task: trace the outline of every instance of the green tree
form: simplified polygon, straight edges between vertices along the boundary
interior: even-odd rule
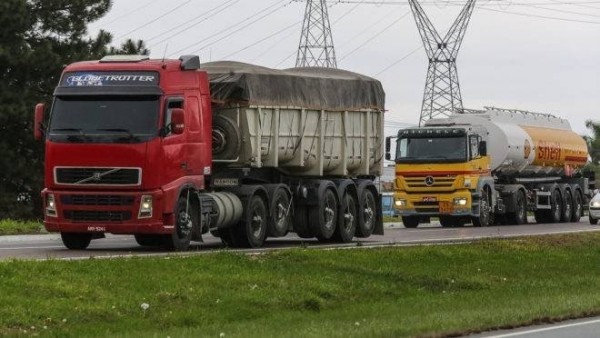
[[[592,136],[586,136],[585,138],[588,144],[589,153],[591,158],[594,165],[600,164],[600,123],[593,122],[592,120],[587,120],[585,124],[587,128],[592,132]]]
[[[0,126],[0,219],[7,218],[32,219],[40,217],[42,209],[40,191],[43,186],[43,144],[32,139],[32,114],[34,105],[38,102],[50,102],[53,90],[65,65],[75,61],[97,59],[109,53],[147,53],[144,43],[129,40],[119,48],[109,47],[113,37],[108,32],[100,31],[96,37],[88,37],[87,25],[105,15],[111,7],[111,0],[1,0],[0,5]]]

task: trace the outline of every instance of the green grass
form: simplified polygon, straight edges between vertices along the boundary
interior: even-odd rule
[[[0,263],[0,335],[39,334],[43,336],[69,337],[92,336],[159,337],[232,337],[369,337],[440,336],[600,314],[600,234],[581,234],[509,240],[487,240],[467,245],[431,246],[327,251],[298,249],[251,256],[227,252],[188,257],[146,258],[72,261],[16,261]],[[140,307],[143,303],[150,305],[145,311]]]
[[[44,233],[45,231],[43,226],[40,222],[34,221],[17,221],[9,219],[0,220],[0,235],[10,235],[27,234],[31,234]]]

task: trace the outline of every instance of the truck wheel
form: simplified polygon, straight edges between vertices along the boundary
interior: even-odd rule
[[[212,134],[212,151],[214,159],[219,160],[229,160],[237,158],[239,155],[241,147],[241,135],[237,124],[231,119],[222,115],[215,115],[212,122],[213,127]]]
[[[265,203],[261,197],[257,195],[253,195],[249,200],[244,218],[238,225],[232,229],[236,238],[236,242],[242,246],[252,248],[257,248],[262,246],[266,237],[268,217],[267,211]]]
[[[509,224],[517,225],[526,224],[527,222],[527,208],[526,199],[525,195],[523,191],[519,190],[516,197],[516,211],[507,215]]]
[[[357,202],[355,198],[347,190],[343,196],[340,209],[341,211],[337,227],[334,233],[333,237],[336,242],[345,243],[351,242],[355,234],[356,229],[358,221]]]
[[[158,247],[164,244],[164,240],[163,236],[159,235],[139,234],[135,234],[134,236],[136,241],[140,246],[157,247]]]
[[[274,192],[268,191],[271,197],[271,201],[268,222],[268,235],[274,237],[282,237],[287,234],[291,220],[291,200],[287,190],[280,186],[278,187],[274,187]]]
[[[561,217],[561,222],[570,222],[573,215],[573,199],[570,191],[565,191],[565,195],[563,201],[563,205]]]
[[[552,223],[558,223],[561,221],[562,211],[562,205],[563,207],[562,199],[560,193],[558,189],[557,189],[552,192],[551,199],[551,206],[550,217],[549,221]]]
[[[402,221],[403,225],[407,228],[417,228],[419,224],[419,220],[418,217],[410,216],[402,216]]]
[[[579,190],[575,190],[573,198],[573,211],[571,219],[571,222],[579,222],[581,217],[583,213],[583,200],[581,194]]]
[[[89,245],[92,239],[92,233],[69,233],[61,232],[61,238],[63,243],[68,249],[73,250],[82,250],[86,249]]]
[[[180,197],[177,204],[174,215],[175,217],[175,228],[171,236],[166,236],[166,247],[171,250],[178,251],[184,251],[188,249],[191,240],[194,223],[193,215],[197,214],[194,203],[189,202],[185,197]]]
[[[308,210],[306,206],[297,206],[294,211],[293,228],[298,237],[303,238],[311,238],[315,237],[311,230],[309,226],[308,215]]]
[[[537,224],[548,223],[549,221],[549,211],[547,210],[536,210],[535,212],[534,210],[534,216]]]
[[[374,229],[376,221],[377,214],[377,205],[375,197],[372,191],[366,187],[359,191],[359,200],[358,223],[356,234],[357,237],[364,238],[369,237],[372,233]]]
[[[221,229],[215,230],[211,233],[215,236],[219,237],[221,240],[222,244],[226,247],[233,248],[239,247],[242,245],[237,241],[236,234],[233,228],[223,228],[225,229]]]
[[[598,223],[598,219],[594,218],[592,218],[591,214],[589,217],[589,221],[591,225],[596,225]]]
[[[449,228],[454,226],[454,223],[451,216],[440,216],[439,219],[439,221],[442,227]]]
[[[488,195],[487,190],[483,189],[481,192],[479,208],[479,217],[472,217],[472,222],[475,227],[486,227],[490,225],[491,221],[491,216],[489,199]]]
[[[335,193],[332,189],[326,189],[324,195],[318,200],[318,206],[309,208],[309,225],[312,229],[312,231],[320,241],[325,241],[330,239],[333,235],[336,229],[338,217],[338,209],[339,205]]]

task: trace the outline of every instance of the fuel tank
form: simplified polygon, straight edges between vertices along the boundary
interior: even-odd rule
[[[447,119],[449,123],[458,126],[465,126],[472,131],[482,136],[487,143],[487,150],[491,160],[491,171],[497,175],[517,175],[521,176],[534,175],[572,175],[587,163],[588,157],[587,145],[584,139],[572,130],[568,121],[552,115],[494,108],[488,108],[482,111],[472,111],[453,114]],[[432,120],[431,124],[438,124]]]

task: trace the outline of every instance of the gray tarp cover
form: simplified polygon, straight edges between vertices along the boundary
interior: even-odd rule
[[[243,63],[227,61],[204,63],[201,68],[209,73],[211,94],[213,102],[224,104],[235,103],[269,106],[290,106],[311,109],[337,110],[384,109],[385,95],[381,84],[378,80],[362,75],[344,70],[321,68],[295,68],[283,70],[272,69]]]

